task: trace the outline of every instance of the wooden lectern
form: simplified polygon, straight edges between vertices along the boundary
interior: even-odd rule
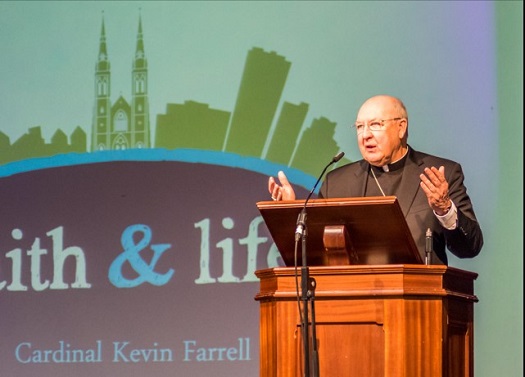
[[[309,245],[322,245],[323,249],[307,249],[315,261],[328,263],[310,267],[310,276],[316,280],[315,299],[316,332],[319,360],[319,376],[324,377],[444,377],[473,377],[473,307],[477,299],[474,293],[474,282],[477,274],[441,265],[423,265],[414,245],[400,246],[406,223],[391,225],[398,230],[386,230],[393,238],[395,256],[389,255],[382,244],[385,240],[374,240],[374,246],[364,247],[365,239],[355,233],[361,225],[352,223],[366,212],[376,214],[384,210],[376,208],[383,205],[396,212],[397,202],[388,197],[370,201],[371,211],[363,211],[359,214],[344,214],[340,211],[335,218],[326,214],[333,205],[340,208],[341,200],[315,200],[313,206],[329,208],[323,215],[328,230],[317,236],[315,231],[308,236],[324,240],[309,240]],[[256,297],[260,304],[260,377],[303,377],[303,356],[296,272],[294,267],[287,266],[256,271],[260,284],[260,290]],[[282,254],[288,252],[289,237],[293,240],[294,228],[288,237],[278,228],[289,223],[290,212],[298,214],[304,201],[274,203],[270,202],[257,203],[277,246]],[[398,264],[373,264],[335,265],[321,255],[329,251],[335,243],[349,255],[347,261],[368,262],[366,254],[371,253],[374,260],[408,260]],[[345,212],[353,212],[352,205],[363,206],[362,198],[344,200]],[[343,226],[343,231],[331,236],[332,226]],[[308,207],[314,222],[321,221]],[[278,211],[285,214],[279,222]],[[343,260],[339,252],[336,261]],[[381,219],[388,224],[391,220]]]

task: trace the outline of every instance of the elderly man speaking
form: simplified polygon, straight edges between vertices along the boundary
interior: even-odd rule
[[[401,99],[386,95],[378,95],[366,100],[360,108],[354,126],[357,133],[358,145],[363,159],[338,168],[329,173],[323,183],[319,192],[319,198],[337,198],[371,196],[396,196],[398,200],[418,249],[423,259],[425,255],[425,234],[428,228],[432,231],[433,248],[436,258],[432,262],[438,264],[448,264],[446,248],[459,258],[472,258],[480,252],[483,244],[483,236],[464,183],[464,177],[461,166],[456,162],[417,151],[408,145],[408,113]],[[273,200],[295,200],[295,191],[281,170],[278,174],[278,182],[271,176],[268,182],[268,189]],[[378,222],[378,232],[382,225]]]

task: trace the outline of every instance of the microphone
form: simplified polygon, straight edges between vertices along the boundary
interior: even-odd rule
[[[432,232],[430,228],[427,228],[426,234],[425,237],[425,263],[426,265],[430,265],[430,261],[431,255],[433,248],[433,241]]]
[[[331,161],[326,165],[321,173],[318,178],[309,194],[306,199],[303,207],[298,217],[297,222],[297,226],[295,234],[295,238],[296,242],[303,236],[305,230],[306,224],[306,208],[307,204],[320,181],[323,176],[328,168],[333,164],[338,162],[346,154],[341,151],[333,157]]]

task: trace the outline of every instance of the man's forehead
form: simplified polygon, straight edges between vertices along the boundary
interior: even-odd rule
[[[362,108],[359,112],[357,116],[358,119],[370,120],[373,119],[379,119],[383,118],[386,114],[390,113],[392,109],[391,107],[379,107],[375,106],[373,107],[368,107]]]
[[[395,104],[391,99],[387,98],[379,97],[375,97],[365,102],[361,107],[358,112],[357,119],[367,119],[380,118],[395,111]]]

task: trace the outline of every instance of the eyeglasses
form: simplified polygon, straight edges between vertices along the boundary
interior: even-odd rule
[[[400,120],[404,118],[398,117],[397,118],[374,120],[368,123],[368,126],[369,130],[372,131],[380,131],[384,130],[385,126],[385,122],[392,121]],[[353,126],[356,130],[358,135],[359,134],[363,132],[364,132],[367,123],[363,122],[356,122]]]

